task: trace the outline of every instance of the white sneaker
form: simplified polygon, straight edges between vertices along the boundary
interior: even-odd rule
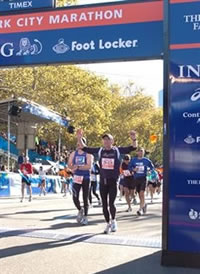
[[[143,210],[141,209],[140,208],[137,212],[138,217],[139,216],[143,215]]]
[[[80,223],[81,223],[81,222],[83,218],[83,209],[81,208],[78,213],[77,218],[77,222]]]
[[[112,220],[111,225],[111,232],[116,232],[117,230],[117,224],[116,220]]]
[[[106,225],[105,231],[104,229],[104,234],[109,234],[110,232],[111,227],[109,223]]]
[[[88,220],[87,216],[84,216],[82,220],[81,219],[81,224],[84,225],[88,225]]]

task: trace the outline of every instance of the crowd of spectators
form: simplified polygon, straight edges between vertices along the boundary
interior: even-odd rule
[[[0,134],[0,136],[4,138],[6,140],[8,140],[8,136],[5,132],[1,131]],[[12,135],[10,135],[10,141],[14,144],[16,144],[16,137]]]
[[[69,150],[67,150],[66,146],[62,146],[60,150],[60,154],[59,151],[58,144],[52,144],[36,137],[35,142],[36,148],[36,152],[40,155],[46,156],[50,156],[52,160],[52,161],[57,162],[57,161],[65,163],[69,162],[68,161],[69,156],[71,151]]]

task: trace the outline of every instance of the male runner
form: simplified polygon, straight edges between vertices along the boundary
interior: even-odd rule
[[[134,175],[136,187],[136,191],[138,192],[140,201],[140,207],[138,211],[137,210],[137,215],[140,216],[143,214],[145,214],[147,210],[147,204],[145,204],[145,198],[144,193],[146,188],[147,180],[147,173],[148,169],[153,170],[154,168],[153,164],[148,158],[144,157],[145,151],[142,147],[138,150],[137,157],[133,158],[130,163],[129,166],[129,170],[134,172]]]
[[[70,158],[69,156],[68,166],[71,170],[73,174],[73,185],[72,189],[73,195],[73,201],[77,209],[79,210],[77,218],[77,222],[83,225],[87,225],[88,223],[88,217],[87,219],[88,211],[89,187],[90,187],[90,171],[92,167],[93,157],[92,155],[88,154],[82,150],[80,145],[78,143],[77,145],[77,150],[71,153]],[[83,195],[84,210],[80,205],[79,194],[82,187]],[[82,141],[86,146],[86,140],[84,139]]]
[[[77,132],[78,143],[79,143],[83,151],[92,154],[98,154],[99,158],[100,168],[100,193],[102,201],[103,211],[104,216],[107,224],[105,229],[103,233],[107,234],[111,231],[113,232],[117,231],[117,223],[115,219],[116,212],[116,208],[114,204],[117,194],[117,182],[119,177],[120,171],[120,154],[126,154],[131,152],[135,150],[137,146],[136,135],[136,131],[131,131],[130,136],[134,145],[127,147],[117,147],[113,146],[114,140],[112,134],[104,134],[102,137],[103,143],[103,147],[93,148],[86,146],[83,140],[83,132],[80,128]],[[111,224],[110,221],[110,214],[111,216]],[[109,205],[108,202],[108,197],[109,199]]]
[[[26,155],[25,160],[25,162],[21,164],[20,169],[22,177],[22,185],[21,189],[22,195],[21,202],[25,201],[24,200],[24,191],[26,185],[29,192],[29,202],[31,202],[32,198],[32,190],[30,178],[33,173],[33,169],[32,165],[29,161],[29,159]]]

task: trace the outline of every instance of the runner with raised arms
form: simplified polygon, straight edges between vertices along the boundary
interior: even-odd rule
[[[119,177],[120,171],[120,154],[127,154],[137,149],[136,131],[130,131],[130,136],[132,140],[133,145],[126,147],[117,147],[113,146],[114,140],[113,136],[110,134],[104,134],[102,137],[103,143],[103,147],[92,148],[90,147],[86,147],[83,137],[83,132],[80,128],[77,133],[78,142],[83,151],[94,155],[98,154],[99,158],[100,168],[100,193],[102,201],[103,211],[104,216],[106,221],[106,227],[103,233],[107,234],[111,231],[113,232],[117,231],[117,223],[115,218],[116,212],[116,208],[114,204],[117,194],[117,182]],[[111,223],[109,222],[111,218]]]

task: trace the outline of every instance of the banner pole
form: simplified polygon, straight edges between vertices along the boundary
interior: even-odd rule
[[[9,112],[10,108],[10,101],[8,104],[8,123],[7,127],[8,131],[7,133],[8,137],[8,148],[7,146],[8,152],[7,167],[8,171],[10,171],[10,121],[11,123],[10,119],[11,119]]]

